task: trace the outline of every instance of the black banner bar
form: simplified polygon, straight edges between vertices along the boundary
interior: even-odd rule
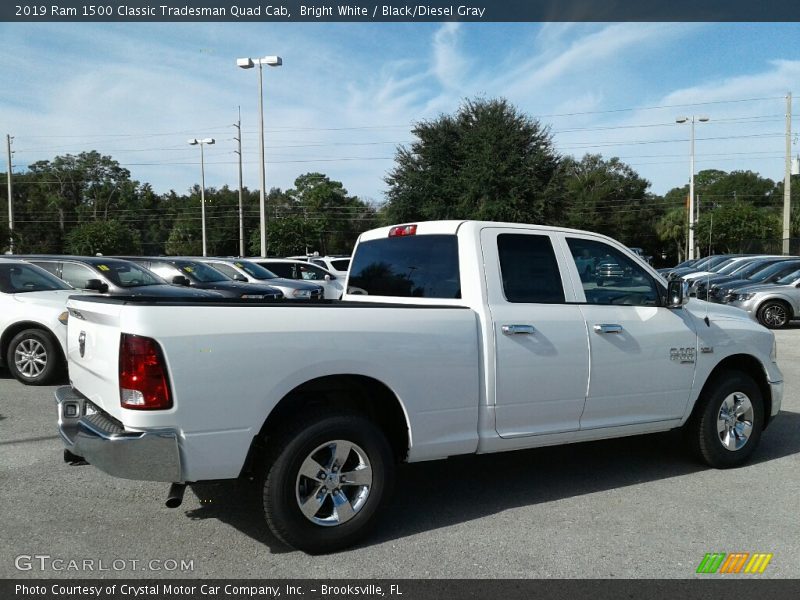
[[[781,0],[463,0],[425,0],[421,2],[390,0],[168,0],[50,0],[44,1],[13,0],[0,3],[0,20],[12,22],[198,22],[209,21],[256,22],[418,22],[460,21],[467,22],[535,22],[556,21],[589,22],[630,21],[637,22],[800,22],[800,2]]]
[[[618,600],[622,599],[665,600],[706,600],[710,598],[735,598],[739,600],[786,600],[797,598],[800,593],[800,580],[761,580],[756,576],[732,575],[710,579],[682,580],[344,580],[123,580],[110,579],[85,580],[0,580],[0,597],[7,600],[271,600],[278,598],[289,600],[330,600],[336,598],[415,600],[483,599],[488,600]]]

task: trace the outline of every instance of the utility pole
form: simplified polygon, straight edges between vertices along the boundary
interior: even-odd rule
[[[785,146],[785,168],[784,191],[783,238],[782,252],[785,256],[790,254],[791,196],[791,169],[792,165],[791,150],[791,125],[792,103],[792,93],[788,92],[786,98],[786,123]]]
[[[241,110],[239,105],[239,114],[237,123],[233,126],[237,128],[237,137],[233,138],[238,142],[238,150],[234,152],[238,153],[239,194],[239,256],[244,258],[245,254],[244,232],[243,219],[243,194],[242,171],[242,150],[241,117]]]
[[[12,173],[12,156],[11,143],[14,138],[7,133],[7,155],[8,159],[7,166],[7,179],[8,201],[8,216],[9,238],[9,251],[12,255],[14,252],[14,240],[13,231],[14,227],[13,220],[13,196]]]

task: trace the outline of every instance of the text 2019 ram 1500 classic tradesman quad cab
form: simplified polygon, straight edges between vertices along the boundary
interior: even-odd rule
[[[185,301],[78,297],[69,300],[68,355],[71,386],[58,389],[59,427],[70,458],[80,457],[113,476],[173,483],[168,504],[178,506],[185,483],[255,476],[263,482],[263,507],[269,527],[287,544],[312,553],[329,552],[353,543],[364,534],[388,496],[397,461],[423,461],[470,453],[486,453],[663,431],[683,427],[690,446],[711,467],[739,466],[753,452],[766,425],[779,411],[783,392],[773,334],[738,309],[689,299],[682,281],[666,284],[652,268],[618,242],[598,234],[540,226],[468,221],[442,221],[384,227],[360,235],[346,282],[368,295],[345,295],[343,301],[242,303],[222,300]],[[574,257],[621,265],[626,276],[603,285],[581,276]]]

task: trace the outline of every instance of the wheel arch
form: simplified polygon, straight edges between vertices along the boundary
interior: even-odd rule
[[[243,471],[249,471],[269,439],[279,432],[283,424],[309,410],[320,407],[345,409],[363,414],[376,424],[386,435],[397,461],[402,461],[406,458],[411,442],[410,424],[407,413],[397,395],[384,383],[368,376],[351,374],[338,374],[319,377],[298,385],[284,396],[270,412],[252,443]]]
[[[764,427],[765,429],[771,420],[772,398],[767,372],[761,361],[752,355],[746,354],[734,354],[725,358],[717,364],[708,376],[694,406],[690,419],[694,418],[697,412],[702,410],[702,403],[698,400],[705,394],[715,378],[725,371],[739,371],[747,374],[755,381],[762,395],[764,403]]]
[[[779,302],[784,304],[788,307],[790,314],[790,320],[798,314],[797,308],[790,298],[777,294],[768,296],[760,300],[754,309],[754,314],[758,314],[766,302]]]
[[[0,336],[0,364],[5,364],[6,360],[6,356],[12,339],[19,333],[28,329],[33,329],[41,331],[48,335],[54,343],[58,351],[63,364],[66,364],[66,358],[60,342],[54,332],[48,326],[36,321],[20,321],[12,324],[7,327]]]

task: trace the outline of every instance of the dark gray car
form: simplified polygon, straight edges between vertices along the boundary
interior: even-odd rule
[[[211,290],[229,298],[238,298],[258,300],[270,300],[283,298],[283,293],[278,289],[267,285],[235,281],[219,271],[195,258],[171,257],[125,257],[141,265],[174,284],[205,290]]]

